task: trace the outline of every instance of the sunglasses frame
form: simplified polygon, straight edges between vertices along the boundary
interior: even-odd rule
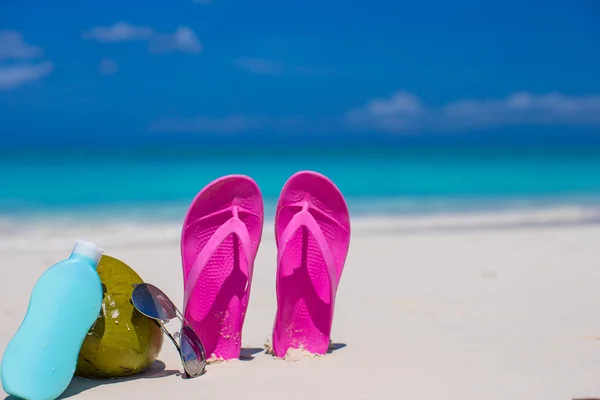
[[[196,378],[206,373],[206,357],[203,343],[196,333],[176,306],[162,291],[152,284],[146,283],[142,283],[140,284],[133,284],[133,290],[140,286],[152,287],[160,291],[171,304],[175,312],[175,317],[181,321],[182,325],[181,331],[176,333],[174,337],[163,325],[173,319],[162,320],[146,314],[137,307],[133,301],[133,291],[131,302],[135,309],[143,315],[151,319],[156,325],[160,327],[164,334],[168,337],[178,350],[186,378]],[[199,361],[203,364],[200,373],[194,375],[189,372],[183,354],[182,348],[180,343],[177,343],[176,336],[181,342],[184,327],[186,327],[193,332],[193,333],[197,338],[200,345],[201,357]]]

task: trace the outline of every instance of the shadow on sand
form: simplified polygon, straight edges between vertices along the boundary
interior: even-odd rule
[[[144,372],[130,377],[102,379],[89,379],[78,377],[74,377],[66,390],[61,395],[58,399],[66,399],[77,395],[87,390],[103,385],[112,384],[142,379],[149,379],[160,378],[174,375],[178,375],[183,377],[180,371],[176,370],[165,370],[166,366],[163,361],[157,360]],[[254,359],[256,354],[267,351],[263,348],[241,348],[240,360],[245,361],[249,361]],[[331,353],[348,346],[343,343],[331,343],[328,352]],[[7,396],[3,400],[18,400],[18,398],[11,396]]]
[[[77,395],[85,391],[99,386],[142,379],[147,379],[160,378],[175,375],[181,375],[180,371],[176,370],[167,370],[165,365],[162,361],[157,360],[144,372],[132,376],[120,378],[96,379],[89,379],[78,377],[77,376],[72,379],[69,386],[61,395],[58,399],[66,399]],[[18,400],[18,398],[12,396],[8,396],[3,400]]]
[[[261,352],[265,354],[270,354],[271,349],[268,345],[264,348],[242,348],[240,358],[241,361],[249,361],[254,359],[256,354],[261,353]],[[347,346],[345,343],[330,343],[330,345],[327,353],[330,354]]]
[[[134,380],[160,378],[175,375],[181,375],[181,372],[177,370],[166,370],[165,363],[157,359],[145,372],[128,377],[108,379],[89,379],[77,377],[74,377],[69,386],[58,399],[64,399],[72,397],[92,388],[103,385],[112,384]]]
[[[347,346],[345,343],[331,343],[329,347],[328,353],[331,353],[341,349]]]
[[[255,359],[254,355],[259,353],[261,352],[265,352],[265,348],[243,348],[242,347],[241,352],[239,359],[242,361],[249,361]]]
[[[175,375],[181,375],[180,371],[176,370],[166,370],[164,362],[157,360],[144,372],[129,377],[106,379],[89,379],[77,377],[74,377],[69,386],[58,399],[64,399],[72,397],[92,388],[103,385],[112,384],[134,380],[160,378]]]

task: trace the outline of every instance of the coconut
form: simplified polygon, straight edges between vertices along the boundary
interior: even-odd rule
[[[161,350],[163,342],[163,334],[159,326],[151,319],[138,312],[131,303],[131,298],[134,285],[143,283],[142,279],[131,267],[119,260],[105,254],[101,259],[97,268],[102,283],[103,293],[102,309],[98,318],[87,334],[80,351],[75,375],[88,378],[105,378],[129,376],[142,372],[154,362]]]

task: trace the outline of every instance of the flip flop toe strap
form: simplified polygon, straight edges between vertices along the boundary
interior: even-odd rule
[[[236,217],[232,217],[218,228],[207,242],[198,255],[187,277],[184,295],[184,310],[187,306],[188,302],[192,295],[201,274],[208,261],[223,242],[232,234],[236,235],[239,239],[245,256],[247,261],[248,270],[244,271],[248,278],[248,287],[250,286],[252,277],[253,260],[252,249],[252,242],[247,228],[243,221]]]
[[[282,268],[283,275],[289,275],[293,273],[292,266],[284,266],[281,262],[288,244],[298,230],[305,226],[313,237],[318,246],[326,265],[330,291],[330,301],[333,306],[338,283],[334,259],[322,230],[313,216],[308,210],[302,210],[295,214],[292,218],[284,230],[279,239],[278,263]],[[319,293],[319,297],[325,302],[328,300]]]

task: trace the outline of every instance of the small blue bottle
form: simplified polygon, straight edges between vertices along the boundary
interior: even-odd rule
[[[3,355],[0,374],[4,391],[10,395],[29,400],[53,400],[59,397],[68,386],[74,374],[80,349],[87,333],[99,316],[103,297],[102,284],[96,269],[104,250],[89,242],[77,241],[69,258],[50,267],[38,280],[32,291],[27,312],[17,332],[9,343]]]

